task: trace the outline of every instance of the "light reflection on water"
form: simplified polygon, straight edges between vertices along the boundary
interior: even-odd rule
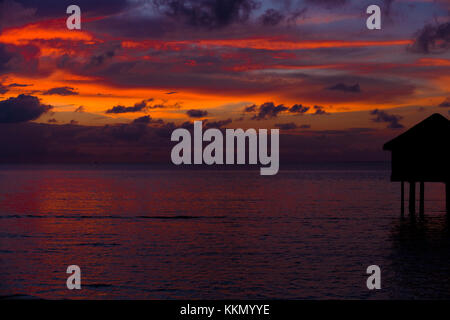
[[[439,184],[426,184],[426,220],[399,219],[399,185],[389,182],[389,173],[384,165],[367,166],[314,167],[301,170],[283,170],[275,177],[261,177],[257,170],[245,171],[180,170],[116,167],[97,168],[56,166],[28,167],[14,166],[0,167],[0,295],[23,294],[45,298],[171,299],[268,298],[300,299],[347,298],[377,299],[384,298],[450,298],[450,241],[449,222],[445,216],[444,187]],[[82,291],[68,291],[65,286],[67,265],[78,264],[82,271]],[[382,272],[382,290],[374,292],[366,289],[366,267],[373,264],[380,265]]]

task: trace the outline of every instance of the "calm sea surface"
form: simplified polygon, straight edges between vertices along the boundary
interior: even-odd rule
[[[0,166],[0,296],[19,294],[50,299],[68,298],[119,299],[257,299],[262,298],[295,299],[357,298],[366,299],[401,298],[450,298],[450,239],[449,222],[445,214],[444,184],[426,184],[426,220],[400,219],[399,184],[389,182],[389,168],[387,164],[320,165],[282,169],[277,176],[265,177],[259,175],[259,170],[176,170],[138,166]],[[381,266],[383,290],[369,291],[366,287],[366,268],[373,264]],[[82,290],[69,291],[66,287],[66,267],[74,264],[80,266],[82,274]]]

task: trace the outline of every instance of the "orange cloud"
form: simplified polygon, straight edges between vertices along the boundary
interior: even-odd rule
[[[103,41],[95,39],[93,35],[85,31],[73,30],[69,31],[66,27],[66,19],[52,19],[24,25],[20,27],[6,28],[0,35],[0,43],[21,46],[32,44],[40,49],[40,55],[44,56],[57,55],[61,55],[65,53],[73,54],[76,52],[74,42],[80,42],[84,44],[95,44]]]
[[[24,45],[34,40],[49,40],[58,39],[89,42],[94,41],[94,37],[89,33],[85,31],[69,31],[66,27],[66,19],[52,19],[24,25],[25,26],[4,29],[0,36],[0,42],[17,45]]]
[[[335,40],[299,41],[286,39],[275,37],[263,37],[259,38],[235,39],[191,40],[193,41],[169,41],[149,40],[137,42],[135,41],[123,41],[122,46],[126,48],[135,48],[139,49],[146,48],[164,49],[165,50],[169,49],[177,51],[182,50],[183,46],[192,45],[207,46],[218,46],[238,48],[248,48],[274,51],[283,50],[297,50],[308,49],[331,48],[356,47],[369,47],[392,46],[404,46],[412,43],[411,40],[370,41],[351,41]]]

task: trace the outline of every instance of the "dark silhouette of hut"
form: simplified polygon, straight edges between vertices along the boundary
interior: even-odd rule
[[[408,181],[410,186],[409,207],[410,214],[415,214],[415,183],[420,181],[420,213],[422,217],[424,213],[424,182],[442,182],[446,184],[446,210],[448,215],[450,211],[450,122],[446,117],[436,113],[421,122],[402,134],[385,144],[382,149],[392,151],[392,168],[391,181],[397,181],[401,182],[401,212],[403,217],[404,211],[404,182]]]

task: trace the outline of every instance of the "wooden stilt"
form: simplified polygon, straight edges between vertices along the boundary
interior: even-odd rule
[[[404,215],[404,181],[401,181],[401,216],[403,219]]]
[[[410,184],[409,199],[409,212],[411,215],[415,215],[415,183],[414,181],[410,181],[409,184]]]
[[[448,215],[450,215],[450,182],[446,182],[446,210]]]
[[[421,217],[425,216],[424,215],[424,183],[422,180],[420,183],[420,214]]]

